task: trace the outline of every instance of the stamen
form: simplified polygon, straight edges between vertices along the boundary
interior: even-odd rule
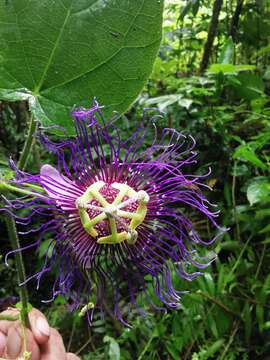
[[[86,313],[90,310],[94,308],[94,303],[90,302],[89,303],[83,306],[78,315],[80,317],[84,317]]]

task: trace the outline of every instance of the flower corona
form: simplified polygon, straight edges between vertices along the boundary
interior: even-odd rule
[[[89,186],[83,195],[78,198],[75,203],[80,215],[82,225],[87,233],[91,236],[95,238],[98,244],[116,244],[126,240],[129,244],[133,244],[137,239],[138,234],[136,229],[143,221],[147,212],[147,204],[149,200],[149,196],[145,191],[141,190],[137,192],[126,184],[117,183],[107,184],[102,181],[97,181]]]

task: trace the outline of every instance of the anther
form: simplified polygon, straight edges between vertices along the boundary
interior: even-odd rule
[[[138,201],[140,201],[146,204],[148,203],[150,199],[149,196],[146,191],[142,190],[141,190],[137,193],[138,197]]]
[[[136,242],[138,235],[137,231],[136,230],[132,230],[130,229],[128,233],[126,238],[128,243],[130,244],[134,244]]]
[[[87,203],[82,199],[80,197],[76,199],[75,204],[76,208],[79,209],[85,209],[87,207]]]

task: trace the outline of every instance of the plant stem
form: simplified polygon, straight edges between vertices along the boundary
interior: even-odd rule
[[[67,348],[67,352],[71,351],[70,350],[70,349],[74,335],[76,328],[76,319],[73,319],[72,328],[68,343]]]
[[[230,277],[231,277],[238,266],[238,264],[239,264],[242,257],[249,243],[253,236],[253,234],[251,234],[242,248],[242,249],[236,261],[229,274],[227,278],[230,279]],[[224,289],[227,284],[227,282],[225,282],[224,287]]]
[[[30,117],[30,121],[29,126],[28,133],[23,149],[21,153],[20,158],[18,162],[18,167],[20,170],[24,170],[26,166],[28,159],[34,140],[34,139],[33,135],[36,128],[36,123],[34,120],[34,118],[32,114]]]
[[[27,164],[28,159],[34,140],[33,136],[36,126],[33,115],[31,115],[27,137],[21,154],[18,163],[18,167],[20,170],[24,170]],[[23,337],[26,345],[25,327],[30,327],[28,315],[28,294],[27,290],[26,285],[19,286],[20,291],[21,309],[20,316],[23,329]],[[7,216],[6,219],[7,228],[9,237],[13,250],[16,250],[20,248],[20,244],[17,232],[16,225],[14,218],[10,216]],[[18,252],[15,252],[15,259],[17,271],[19,285],[25,282],[25,269],[21,251]],[[19,191],[17,190],[19,189],[14,186],[6,184],[0,184],[7,190]],[[19,192],[28,194],[30,193],[26,190],[21,189]],[[36,195],[33,193],[34,197]]]
[[[76,355],[78,355],[91,343],[92,339],[93,338],[89,338],[85,344],[77,351],[76,350]]]
[[[37,195],[42,196],[42,194],[36,193],[33,192],[26,189],[19,188],[15,186],[9,184],[5,182],[0,182],[0,194],[2,189],[3,190],[5,191],[2,192],[6,192],[5,190],[7,190],[12,192],[16,192],[25,195],[30,195],[36,197]],[[36,189],[41,191],[43,190],[41,187],[40,189]],[[36,186],[35,188],[37,188]]]
[[[228,342],[223,352],[220,357],[220,360],[223,360],[232,343],[237,332],[239,328],[239,321],[236,321],[232,332]]]
[[[235,222],[236,224],[236,235],[238,242],[241,242],[241,238],[240,233],[241,235],[240,229],[237,212],[236,207],[236,174],[235,176],[236,171],[237,161],[234,162],[233,171],[232,188],[232,200],[234,215]]]
[[[261,268],[262,264],[265,254],[266,248],[266,244],[264,244],[263,247],[262,253],[260,257],[259,263],[255,274],[255,278],[256,280],[258,276]]]
[[[9,237],[12,247],[14,250],[20,248],[20,245],[18,237],[16,228],[16,224],[14,220],[11,216],[7,216],[6,219],[6,223]],[[19,287],[20,291],[20,298],[22,307],[21,312],[21,318],[23,325],[29,327],[28,310],[27,312],[28,304],[28,295],[27,290],[25,285]],[[24,282],[25,280],[25,272],[24,265],[21,252],[16,252],[15,255],[16,269],[17,267],[18,282],[19,284]]]
[[[209,301],[223,309],[226,312],[231,315],[239,317],[241,315],[233,311],[225,305],[216,299],[210,296],[206,293],[198,290],[196,294],[200,295],[205,298],[209,300]]]
[[[149,348],[155,336],[155,333],[154,330],[151,336],[145,346],[143,350],[140,354],[137,360],[139,360],[143,359],[145,354]]]

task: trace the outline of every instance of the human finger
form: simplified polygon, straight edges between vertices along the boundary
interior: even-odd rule
[[[38,310],[34,308],[29,314],[29,318],[31,329],[36,340],[40,345],[45,343],[49,340],[50,334],[50,327],[46,318],[44,314]]]
[[[76,355],[73,353],[67,353],[66,358],[68,360],[80,360],[80,358]]]
[[[4,353],[6,346],[6,335],[0,331],[0,356],[2,357]]]
[[[45,343],[49,340],[50,332],[50,328],[45,316],[38,310],[34,308],[28,315],[29,317],[30,325],[32,333],[29,331],[27,331],[28,335],[29,349],[32,353],[32,359],[39,358],[39,351],[37,343],[40,345]],[[20,352],[21,348],[21,340],[19,326],[19,321],[2,320],[0,323],[0,330],[4,335],[1,337],[3,341],[8,340],[8,349],[6,349],[7,356],[11,359],[14,354],[16,358],[18,352]],[[10,308],[1,313],[2,316],[9,316],[14,317],[19,315],[20,310],[16,308]],[[18,328],[17,332],[9,330],[14,328]],[[5,339],[2,338],[6,335]]]
[[[18,320],[1,320],[0,323],[0,331],[6,335],[7,335],[8,331],[9,328],[12,327],[17,326],[19,322]],[[1,316],[4,317],[11,317],[15,318],[19,316],[19,310],[14,308],[10,308],[6,310],[2,312],[1,311]]]
[[[23,349],[23,344],[21,332],[21,328],[19,327],[10,327],[8,331],[7,339],[6,344],[6,355],[8,359],[15,359],[26,349]],[[27,343],[26,350],[31,353],[31,360],[39,360],[40,358],[40,352],[38,344],[36,342],[34,337],[32,333],[29,329],[26,329],[26,335]]]
[[[50,328],[47,320],[44,314],[38,310],[34,308],[30,311],[28,315],[32,332],[38,344],[43,344],[48,341],[50,334]],[[1,331],[5,334],[7,334],[8,330],[11,326],[18,325],[18,321],[1,320],[0,323],[0,331]],[[10,316],[14,317],[19,315],[19,309],[15,308],[10,308],[1,313],[2,316]]]
[[[40,346],[41,352],[41,360],[56,360],[54,359],[61,360],[66,360],[66,353],[62,338],[58,331],[54,328],[50,328],[50,336],[48,342]]]
[[[21,351],[22,345],[21,337],[19,333],[17,328],[13,326],[8,329],[7,339],[6,348],[6,355],[8,359],[14,359],[18,357]]]

